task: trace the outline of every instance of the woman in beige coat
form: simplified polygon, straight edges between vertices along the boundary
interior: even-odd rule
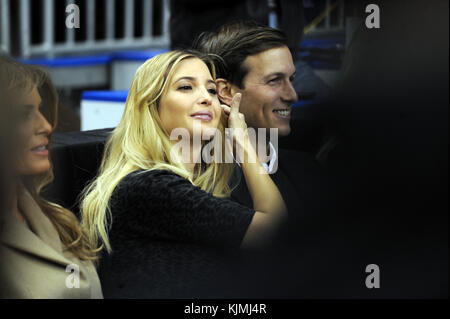
[[[48,147],[49,139],[56,123],[57,97],[55,89],[46,73],[37,68],[25,65],[0,57],[0,75],[1,107],[6,109],[14,125],[8,134],[13,140],[13,151],[3,153],[8,159],[11,167],[8,171],[7,188],[2,197],[4,201],[0,218],[0,298],[102,298],[102,291],[94,264],[97,259],[97,251],[89,245],[86,235],[74,214],[60,206],[45,200],[40,196],[40,190],[53,179]]]

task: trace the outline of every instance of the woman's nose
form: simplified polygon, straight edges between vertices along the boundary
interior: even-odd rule
[[[203,89],[205,90],[202,90],[202,94],[200,98],[200,104],[207,105],[211,105],[212,103],[212,99],[211,94],[207,89]]]
[[[39,112],[39,118],[38,129],[37,133],[40,134],[50,135],[51,134],[53,129],[51,125],[43,114]]]

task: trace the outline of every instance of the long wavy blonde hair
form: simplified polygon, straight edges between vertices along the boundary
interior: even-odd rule
[[[105,248],[110,253],[112,249],[109,241],[108,234],[112,221],[109,201],[115,188],[124,177],[135,171],[141,170],[145,171],[159,169],[169,170],[189,180],[193,184],[218,197],[226,197],[230,195],[231,190],[228,183],[233,171],[233,164],[219,163],[213,162],[209,164],[201,163],[195,165],[193,177],[180,160],[174,159],[171,150],[173,143],[170,139],[170,133],[163,128],[158,110],[160,101],[177,67],[182,61],[192,58],[198,58],[205,62],[215,79],[215,68],[211,58],[198,53],[183,51],[172,51],[154,57],[146,61],[137,71],[130,89],[121,121],[112,133],[107,142],[98,175],[95,179],[83,192],[81,205],[82,223],[88,231],[90,243],[99,247]],[[218,127],[224,137],[225,119],[223,115]],[[222,154],[225,154],[224,143],[222,143]]]
[[[58,101],[58,96],[55,88],[46,72],[38,67],[22,64],[5,57],[0,57],[0,82],[3,86],[2,107],[6,108],[7,113],[12,117],[9,120],[14,122],[18,110],[17,103],[21,96],[31,92],[34,87],[36,87],[42,99],[42,106],[44,115],[51,124],[53,131],[57,125]],[[39,206],[55,227],[65,250],[69,251],[81,260],[89,260],[96,261],[98,258],[98,250],[92,248],[88,240],[87,232],[82,228],[78,219],[72,212],[57,204],[46,200],[40,195],[42,189],[53,181],[53,169],[51,168],[46,173],[36,175],[24,176],[21,179],[24,186]]]

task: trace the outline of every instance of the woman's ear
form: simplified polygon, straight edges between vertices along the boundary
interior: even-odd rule
[[[215,80],[217,88],[218,96],[221,102],[229,106],[231,105],[231,102],[233,97],[232,92],[231,83],[226,80],[222,78],[219,78]]]

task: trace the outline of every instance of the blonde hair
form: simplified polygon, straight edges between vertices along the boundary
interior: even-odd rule
[[[193,184],[218,197],[225,197],[230,195],[231,190],[228,183],[233,170],[233,164],[219,164],[215,162],[208,164],[201,163],[196,165],[193,177],[182,163],[171,157],[171,149],[174,143],[170,139],[170,135],[164,130],[158,112],[159,102],[180,62],[190,58],[198,58],[205,62],[215,79],[215,73],[214,64],[209,58],[198,53],[183,51],[172,51],[154,57],[146,61],[137,71],[130,89],[121,121],[112,133],[106,144],[104,153],[98,176],[83,192],[81,205],[82,221],[88,232],[91,245],[101,246],[109,252],[112,251],[108,236],[108,232],[111,226],[112,219],[109,202],[115,188],[125,176],[135,171],[142,170],[146,171],[159,169],[171,171],[188,180]],[[223,115],[218,128],[224,137],[225,119]]]
[[[37,67],[19,63],[4,57],[0,57],[0,82],[6,86],[5,90],[6,96],[1,96],[5,101],[4,106],[9,110],[8,114],[12,116],[11,120],[14,121],[14,114],[18,111],[16,105],[21,96],[32,91],[33,88],[36,87],[42,99],[43,111],[54,130],[57,124],[58,98],[57,92],[48,75],[45,71]],[[92,248],[88,240],[87,234],[80,224],[76,216],[70,211],[55,203],[45,200],[40,194],[42,189],[53,181],[53,169],[51,168],[46,173],[22,177],[22,182],[24,186],[39,206],[55,227],[65,250],[69,251],[81,260],[97,261],[98,250]]]

